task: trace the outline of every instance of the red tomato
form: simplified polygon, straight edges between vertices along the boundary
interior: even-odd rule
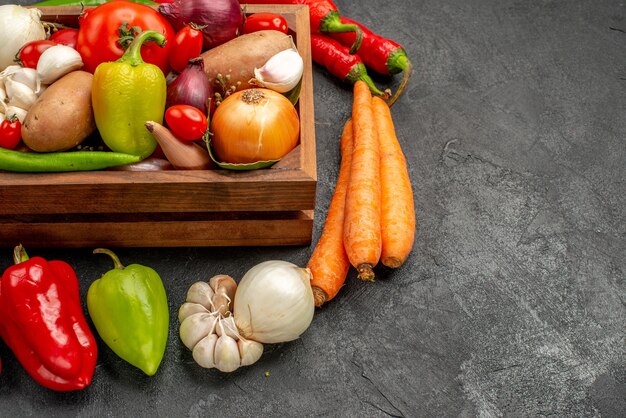
[[[62,29],[55,32],[48,39],[55,42],[58,44],[69,46],[76,49],[76,44],[78,33],[77,29],[68,28],[66,29]]]
[[[0,124],[0,147],[8,149],[14,149],[20,141],[21,137],[21,124],[19,120],[15,117],[10,120],[8,119],[3,120]]]
[[[120,28],[126,24],[127,28],[139,27],[142,31],[149,30],[154,30],[164,35],[167,41],[166,45],[162,49],[154,42],[149,42],[142,46],[141,54],[144,61],[158,66],[165,74],[169,74],[169,59],[170,43],[176,33],[167,19],[151,7],[123,0],[118,0],[105,3],[89,10],[89,12],[80,18],[76,49],[80,54],[85,64],[83,70],[93,73],[98,65],[103,62],[114,61],[121,57],[126,50],[118,43],[120,36]]]
[[[189,59],[198,57],[202,53],[203,39],[202,32],[193,25],[187,25],[177,32],[173,40],[169,58],[172,69],[179,73],[183,71],[187,65]]]
[[[37,63],[42,53],[47,49],[57,44],[56,42],[48,40],[36,40],[28,43],[21,48],[18,56],[21,63],[23,67],[32,68],[37,68]]]
[[[246,17],[243,27],[243,33],[245,34],[263,30],[275,30],[288,34],[288,24],[284,17],[278,14],[272,13],[256,13]]]
[[[208,122],[206,117],[201,110],[189,105],[180,104],[169,107],[165,113],[165,120],[172,133],[181,140],[192,141],[200,139],[204,134],[208,127]]]

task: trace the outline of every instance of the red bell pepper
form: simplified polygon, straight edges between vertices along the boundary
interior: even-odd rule
[[[32,378],[43,386],[56,391],[69,391],[82,389],[90,384],[94,373],[97,357],[97,345],[94,337],[86,322],[81,305],[78,281],[74,270],[65,262],[56,260],[48,261],[41,257],[28,258],[21,245],[14,250],[14,260],[16,264],[6,269],[0,280],[0,335]]]

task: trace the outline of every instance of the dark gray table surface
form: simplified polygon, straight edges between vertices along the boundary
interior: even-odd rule
[[[398,270],[379,269],[375,284],[358,282],[353,270],[339,296],[317,312],[309,330],[297,341],[268,347],[260,362],[228,375],[199,368],[178,338],[177,312],[190,283],[223,272],[238,278],[251,266],[267,259],[284,259],[305,266],[313,247],[262,248],[118,249],[121,260],[152,266],[163,276],[168,293],[171,312],[170,339],[158,374],[150,378],[120,360],[102,343],[92,385],[79,393],[56,394],[39,386],[28,376],[5,345],[0,343],[3,370],[0,376],[0,415],[5,416],[389,416],[544,416],[626,416],[626,262],[626,170],[626,21],[623,1],[515,1],[511,0],[359,1],[336,0],[341,11],[405,45],[416,71],[404,96],[391,108],[398,134],[409,163],[417,218],[416,240],[409,260]],[[343,123],[350,114],[351,89],[328,75],[321,67],[314,67],[318,184],[313,244],[317,242],[338,173],[339,160],[338,141]],[[89,283],[111,267],[106,257],[91,255],[91,248],[71,250],[49,248],[36,251],[41,256],[68,260],[80,274],[83,299]],[[396,86],[399,79],[376,78],[380,86]],[[0,255],[1,266],[10,264],[10,253]]]

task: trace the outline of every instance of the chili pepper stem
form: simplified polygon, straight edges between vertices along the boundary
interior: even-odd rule
[[[102,248],[97,248],[93,250],[93,254],[105,254],[111,257],[114,263],[114,265],[115,269],[124,269],[124,266],[120,261],[116,254],[114,253],[110,250]]]
[[[356,36],[354,42],[350,48],[350,54],[355,54],[359,49],[363,40],[363,32],[359,25],[342,23],[338,11],[330,11],[327,16],[322,19],[320,27],[321,32],[335,33],[354,32]]]
[[[362,80],[367,84],[370,89],[372,93],[385,99],[389,98],[390,94],[386,91],[384,92],[379,89],[371,78],[367,73],[367,69],[363,63],[357,63],[349,73],[346,78],[346,79],[352,83],[356,82],[358,80]]]
[[[137,66],[144,63],[140,51],[143,44],[147,41],[155,41],[162,48],[167,42],[164,35],[154,30],[147,30],[138,34],[133,40],[123,55],[115,62],[124,62],[129,64],[132,66]]]
[[[388,106],[391,107],[396,100],[400,97],[409,81],[412,75],[413,71],[413,67],[409,59],[405,56],[399,56],[397,61],[399,66],[403,67],[403,77],[399,86],[395,94],[391,98],[388,102]]]
[[[21,243],[14,248],[13,256],[14,262],[14,264],[18,264],[22,262],[26,261],[30,258],[29,257]]]

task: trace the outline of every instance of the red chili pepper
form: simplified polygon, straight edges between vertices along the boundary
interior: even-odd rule
[[[390,99],[388,104],[391,105],[402,93],[412,75],[413,69],[412,65],[403,47],[393,40],[386,38],[375,33],[362,24],[346,17],[341,17],[341,22],[347,24],[353,24],[359,26],[363,33],[363,39],[359,54],[366,66],[379,73],[385,75],[393,75],[404,71],[404,75],[400,85],[394,96]],[[355,42],[355,36],[351,33],[333,33],[330,36],[339,41],[342,45],[349,46]]]
[[[354,84],[358,80],[363,80],[369,87],[373,94],[386,98],[389,96],[388,92],[383,92],[375,85],[373,81],[367,73],[367,69],[359,56],[355,54],[350,54],[348,47],[344,46],[337,41],[324,35],[311,34],[311,48],[313,61],[323,66],[333,75],[344,81]]]
[[[350,54],[356,53],[360,48],[363,36],[361,28],[355,24],[350,24],[342,23],[340,19],[340,15],[337,7],[332,0],[240,0],[240,4],[303,4],[309,7],[311,33],[337,33],[350,32],[355,34],[354,41],[350,46]]]
[[[97,357],[97,345],[94,337],[86,322],[81,304],[77,277],[72,268],[65,262],[56,260],[47,261],[41,257],[28,258],[21,245],[15,248],[14,255],[15,265],[7,268],[0,280],[0,335],[32,378],[43,386],[56,391],[67,391],[83,389],[90,384],[94,373]]]

